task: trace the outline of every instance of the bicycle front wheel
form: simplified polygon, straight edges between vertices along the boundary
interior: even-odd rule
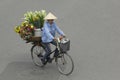
[[[44,66],[43,65],[41,59],[45,53],[45,51],[43,47],[42,46],[34,45],[33,47],[32,45],[31,52],[31,56],[34,64],[40,67]]]
[[[63,53],[59,55],[62,57],[57,58],[56,64],[57,62],[57,67],[60,73],[64,75],[69,75],[73,72],[74,68],[74,63],[70,55],[66,53]]]

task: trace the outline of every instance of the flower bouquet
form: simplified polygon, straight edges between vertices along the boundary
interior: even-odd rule
[[[23,40],[27,40],[32,37],[34,33],[34,29],[33,25],[32,25],[25,21],[26,22],[22,22],[21,25],[15,27],[15,31],[17,34],[18,32],[20,36]]]
[[[44,10],[40,10],[42,11],[37,11],[33,12],[31,11],[24,14],[24,19],[23,17],[24,21],[18,26],[16,26],[14,30],[15,30],[15,32],[19,34],[23,40],[29,41],[32,37],[34,37],[36,33],[36,29],[42,30],[40,29],[43,27],[44,23],[44,18],[46,15],[46,11]],[[39,32],[38,34],[40,34]],[[39,35],[38,37],[40,37]]]
[[[44,23],[44,18],[46,15],[46,11],[44,10],[40,11],[31,12],[31,11],[24,14],[24,20],[28,22],[30,23],[28,24],[32,24],[35,28],[42,28]]]

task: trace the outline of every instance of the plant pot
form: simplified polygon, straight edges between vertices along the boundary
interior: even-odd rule
[[[40,37],[41,35],[41,29],[39,27],[38,29],[34,29],[34,36],[36,37]]]

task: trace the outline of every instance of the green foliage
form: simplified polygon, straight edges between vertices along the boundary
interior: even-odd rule
[[[44,24],[44,19],[46,15],[46,11],[44,10],[40,10],[42,11],[37,11],[33,12],[31,11],[24,14],[24,20],[28,22],[30,23],[28,24],[32,24],[35,28],[42,28]]]

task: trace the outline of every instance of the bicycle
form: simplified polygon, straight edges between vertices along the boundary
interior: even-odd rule
[[[58,70],[61,74],[65,75],[69,75],[73,72],[74,68],[74,63],[71,56],[67,53],[67,51],[62,50],[60,46],[61,46],[61,42],[59,38],[58,38],[57,42],[57,46],[56,46],[55,50],[52,50],[54,51],[50,52],[50,56],[53,52],[55,55],[55,52],[56,48],[58,51],[58,55],[56,56],[52,56],[52,61],[55,60]],[[48,62],[48,60],[44,63],[46,64],[42,64],[41,58],[42,58],[45,53],[45,48],[43,43],[41,42],[43,41],[35,41],[34,40],[33,45],[31,49],[31,56],[34,64],[40,67],[44,67]],[[67,68],[70,67],[70,69]]]

